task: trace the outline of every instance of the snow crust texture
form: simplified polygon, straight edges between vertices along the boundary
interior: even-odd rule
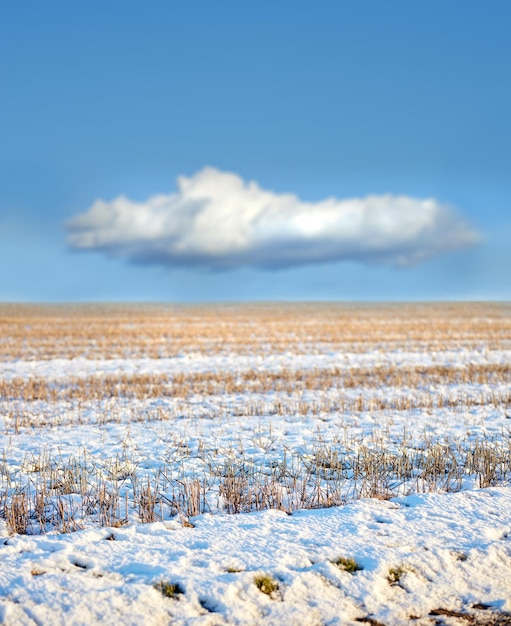
[[[492,615],[511,611],[511,491],[507,488],[492,488],[473,492],[412,496],[385,502],[369,499],[338,508],[297,512],[291,516],[275,510],[232,516],[203,515],[194,520],[194,528],[171,522],[137,525],[116,529],[94,529],[66,535],[4,537],[0,549],[0,617],[7,624],[247,624],[353,624],[357,623],[434,624],[440,618],[431,614],[440,609],[475,616],[482,623]],[[269,574],[278,585],[278,591],[269,597],[257,589],[253,580],[258,573]],[[181,585],[184,593],[169,599],[152,586],[160,579]],[[354,573],[345,572],[332,562],[341,556],[354,559],[362,569]]]
[[[195,329],[207,328],[203,339],[194,332],[184,336],[184,315],[174,318],[121,314],[130,341],[123,337],[112,311],[90,318],[110,336],[65,313],[0,312],[10,333],[0,344],[0,505],[0,625],[163,624],[200,625],[357,625],[511,624],[511,317],[506,309],[477,309],[476,314],[454,307],[444,309],[380,312],[364,309],[359,320],[335,324],[337,310],[307,309],[288,323],[294,337],[283,340],[287,313],[267,311],[263,325],[251,309],[229,323],[194,311]],[[164,355],[157,357],[152,346],[168,324]],[[242,340],[245,330],[255,328],[249,350]],[[45,341],[46,333],[57,338],[60,324],[68,330],[58,341]],[[174,335],[181,348],[172,356]]]

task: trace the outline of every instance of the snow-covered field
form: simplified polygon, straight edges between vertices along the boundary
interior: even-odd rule
[[[300,511],[290,516],[273,510],[233,516],[205,514],[194,520],[194,528],[183,527],[176,520],[114,529],[97,528],[64,535],[6,537],[1,549],[0,608],[4,624],[168,624],[335,624],[360,622],[394,624],[433,624],[440,618],[429,615],[441,609],[483,617],[490,612],[511,611],[511,489],[502,487],[458,493],[411,496],[389,501],[363,500],[338,508]],[[271,598],[255,588],[254,577],[259,573],[267,573],[280,585]],[[152,585],[161,579],[182,585],[183,593],[174,598],[166,598]],[[339,569],[332,561],[340,557],[352,558],[365,569],[352,574]],[[492,608],[473,608],[484,604]]]
[[[261,331],[260,351],[201,349],[199,343],[181,341],[179,354],[120,356],[104,348],[104,357],[65,354],[65,346],[83,331],[71,330],[59,353],[46,354],[27,340],[12,359],[7,350],[0,365],[0,622],[7,624],[419,624],[511,624],[511,372],[510,319],[505,309],[477,309],[477,320],[463,312],[463,334],[458,319],[445,329],[451,310],[432,313],[424,323],[436,347],[425,348],[421,333],[393,335],[394,349],[382,349],[387,332],[377,311],[363,311],[367,326],[349,331],[349,342],[361,344],[373,317],[382,328],[381,337],[354,351],[341,348],[345,335],[311,351],[315,335],[270,352]],[[11,328],[33,328],[37,323],[23,311],[5,322],[4,345]],[[316,324],[322,337],[332,332],[332,311],[323,319],[318,309]],[[182,328],[182,317],[168,320],[169,328]],[[402,314],[404,327],[418,312],[412,310]],[[435,341],[435,323],[443,329],[443,341]],[[298,334],[303,315],[290,323]],[[39,334],[49,332],[47,314]],[[145,323],[136,318],[142,335]]]

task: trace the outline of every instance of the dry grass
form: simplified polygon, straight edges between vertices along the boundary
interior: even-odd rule
[[[254,394],[273,392],[295,396],[304,391],[345,390],[360,389],[403,388],[415,392],[432,386],[469,384],[486,385],[505,385],[511,383],[511,364],[488,363],[470,364],[455,367],[442,365],[406,367],[389,366],[340,368],[295,370],[283,368],[276,372],[251,370],[237,371],[184,372],[171,376],[163,374],[110,374],[101,376],[71,377],[64,381],[53,381],[40,378],[0,380],[0,396],[5,399],[27,402],[38,400],[49,402],[78,400],[85,401],[112,398],[134,398],[141,399],[166,397],[185,398],[196,395],[235,394],[249,391]]]
[[[355,305],[323,304],[181,306],[159,305],[146,306],[94,305],[59,306],[0,305],[0,360],[70,358],[155,358],[172,357],[182,353],[199,352],[207,354],[277,354],[289,351],[315,354],[332,350],[365,351],[369,349],[445,350],[451,348],[482,346],[493,349],[511,346],[511,326],[510,305],[468,303],[464,304]]]
[[[306,453],[289,453],[279,462],[272,456],[258,460],[229,451],[193,460],[201,464],[200,479],[189,474],[184,468],[176,474],[174,458],[159,458],[157,469],[149,470],[134,464],[130,450],[125,455],[101,463],[85,454],[67,459],[42,453],[37,457],[26,458],[21,468],[10,470],[4,467],[0,476],[0,516],[5,519],[11,532],[24,534],[57,530],[68,532],[90,525],[117,527],[133,521],[147,523],[181,516],[185,525],[188,518],[213,510],[235,514],[273,508],[291,513],[296,510],[337,506],[361,497],[384,499],[415,492],[460,490],[465,476],[476,476],[480,488],[508,482],[511,477],[511,441],[446,441],[442,444],[424,438],[414,450],[401,441],[393,453],[390,447],[360,446],[353,450],[319,441]]]
[[[363,496],[383,499],[414,492],[460,490],[466,477],[472,477],[481,488],[511,481],[511,440],[509,428],[498,437],[491,435],[452,437],[424,433],[419,437],[397,436],[376,425],[372,436],[362,435],[349,424],[367,412],[384,424],[398,414],[418,411],[464,419],[479,407],[489,407],[511,416],[511,366],[506,363],[454,363],[450,365],[382,365],[370,367],[189,372],[174,374],[106,374],[54,380],[44,378],[0,379],[0,423],[10,446],[16,447],[16,436],[63,426],[167,422],[171,427],[181,419],[226,421],[229,428],[249,428],[259,453],[251,456],[235,445],[236,431],[229,448],[218,450],[196,432],[192,440],[177,437],[165,455],[151,459],[150,468],[141,464],[135,448],[126,445],[121,455],[93,458],[84,450],[72,457],[43,451],[14,465],[0,455],[0,515],[13,533],[57,531],[69,532],[90,525],[117,527],[132,521],[151,522],[176,517],[189,524],[188,519],[208,511],[236,513],[275,508],[291,513],[298,509],[336,506]],[[171,357],[180,354],[314,354],[332,351],[403,350],[410,352],[479,349],[483,352],[511,349],[511,308],[506,304],[379,306],[314,305],[187,307],[156,306],[146,307],[101,306],[62,307],[0,306],[0,356],[5,362],[17,359]],[[337,420],[340,434],[325,440],[318,435],[307,449],[290,449],[285,439],[277,441],[268,433],[258,436],[252,417],[299,418],[320,426],[322,420]]]
[[[85,423],[93,412],[101,423],[116,422],[167,421],[189,414],[195,399],[209,397],[215,404],[215,417],[281,415],[313,415],[373,412],[388,413],[398,411],[450,409],[462,413],[481,406],[499,407],[511,415],[511,366],[507,364],[469,364],[462,366],[446,366],[442,365],[406,367],[386,366],[297,370],[283,369],[275,372],[249,370],[236,372],[224,371],[180,373],[173,376],[158,374],[112,374],[54,381],[43,378],[0,380],[0,420],[6,433],[17,432],[24,428],[56,426]],[[134,403],[130,400],[147,401],[168,398],[165,408],[147,403]],[[317,392],[311,400],[304,392]],[[64,402],[70,410],[61,411]]]

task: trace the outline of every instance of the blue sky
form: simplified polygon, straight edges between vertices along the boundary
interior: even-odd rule
[[[92,2],[0,2],[0,301],[150,300],[189,301],[250,299],[349,300],[504,299],[511,298],[511,122],[510,2],[433,1],[289,2]],[[364,224],[354,241],[342,239],[343,220],[337,222],[339,255],[320,259],[325,233],[298,263],[261,267],[261,257],[302,245],[289,232],[258,247],[257,263],[238,256],[225,271],[201,252],[196,263],[172,254],[157,263],[145,249],[120,246],[118,232],[107,246],[73,250],[65,224],[88,212],[97,199],[105,201],[105,215],[113,215],[115,198],[121,195],[142,208],[151,196],[176,194],[178,175],[193,180],[205,167],[236,174],[242,185],[254,181],[277,200],[286,192],[296,195],[298,210],[318,220],[315,205],[326,198],[337,199],[330,220],[343,213],[345,199],[403,195],[418,202],[429,197],[441,213],[446,205],[456,208],[457,219],[478,235],[479,244],[436,247],[427,259],[407,267],[395,267],[392,255],[362,254]],[[428,252],[442,233],[442,219],[429,232]],[[212,236],[226,231],[221,219],[209,229]],[[349,244],[359,252],[343,256],[342,247]],[[214,184],[214,203],[224,206]],[[394,221],[392,237],[399,237],[400,225]],[[425,245],[422,236],[406,245]],[[414,212],[414,203],[402,211]]]

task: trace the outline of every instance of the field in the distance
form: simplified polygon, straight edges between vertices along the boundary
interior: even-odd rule
[[[361,305],[305,304],[188,307],[160,305],[0,306],[0,622],[8,624],[133,623],[232,624],[509,624],[511,617],[511,304]]]

